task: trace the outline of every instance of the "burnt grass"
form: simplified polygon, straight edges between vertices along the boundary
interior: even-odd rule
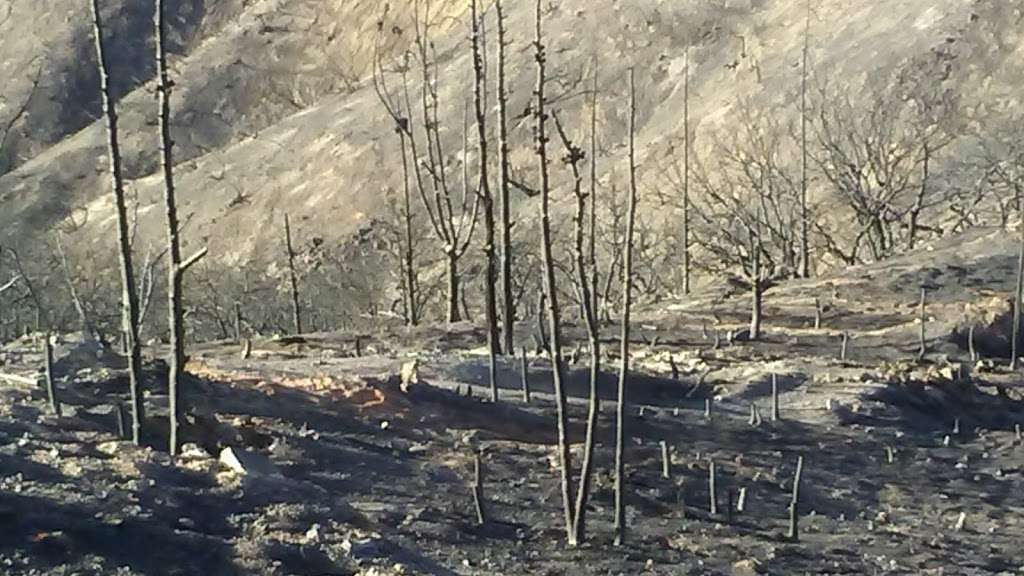
[[[1012,375],[973,373],[969,381],[931,382],[914,376],[899,382],[883,376],[882,364],[912,355],[912,342],[885,347],[865,336],[848,362],[837,361],[835,333],[789,335],[803,323],[771,330],[763,342],[713,346],[694,325],[648,319],[638,331],[636,373],[630,383],[627,425],[627,542],[612,546],[615,359],[605,358],[594,487],[588,511],[589,538],[577,549],[566,548],[554,450],[554,409],[545,359],[530,360],[533,402],[521,401],[517,358],[500,360],[501,403],[490,404],[479,329],[388,329],[360,336],[361,357],[354,357],[354,334],[320,334],[287,341],[256,341],[253,357],[242,361],[233,342],[195,346],[187,390],[190,411],[184,441],[197,445],[175,459],[164,453],[160,433],[166,414],[159,364],[154,364],[147,400],[153,420],[143,449],[118,441],[112,405],[127,392],[116,369],[68,370],[60,382],[65,416],[50,416],[42,390],[21,384],[0,384],[0,573],[21,574],[1016,574],[1024,572],[1024,447],[1013,431],[1024,415]],[[575,465],[578,470],[586,408],[586,354],[572,369],[569,388]],[[267,456],[278,474],[238,476],[217,462],[218,451],[227,446]],[[33,374],[39,362],[37,347],[24,339],[4,347],[2,372]],[[805,457],[800,508],[800,541],[787,540],[788,508],[797,456]],[[477,525],[470,486],[473,450],[482,451],[487,524]],[[684,350],[701,352],[675,381],[657,360]],[[420,383],[404,393],[395,376],[414,350],[420,362]],[[781,421],[771,422],[769,372],[780,372]],[[907,374],[919,374],[958,352],[939,351],[922,365],[908,363]],[[709,514],[709,461],[716,464],[718,515]],[[671,447],[671,478],[662,478],[660,440]],[[760,406],[761,426],[748,424],[751,402]],[[734,509],[741,488],[747,495],[743,512]],[[704,418],[705,398],[713,399],[712,419]],[[614,342],[615,326],[609,326],[606,347]]]

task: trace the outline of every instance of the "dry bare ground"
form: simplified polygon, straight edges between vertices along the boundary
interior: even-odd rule
[[[520,399],[518,361],[500,364],[501,403],[484,401],[487,373],[483,333],[471,326],[319,334],[254,342],[250,359],[240,359],[238,344],[222,342],[196,346],[189,368],[187,446],[179,458],[117,440],[114,404],[126,396],[126,382],[115,365],[68,356],[72,343],[57,347],[63,417],[49,415],[43,392],[30,384],[6,383],[0,389],[0,562],[8,574],[968,574],[1020,574],[1024,566],[1019,544],[1024,536],[1024,446],[1014,426],[1024,424],[1021,379],[990,357],[973,364],[949,336],[969,305],[980,303],[969,284],[979,278],[998,288],[1013,275],[1001,269],[1012,250],[995,231],[928,246],[892,265],[857,268],[849,274],[781,285],[768,293],[768,335],[762,343],[728,342],[724,335],[743,326],[744,298],[702,295],[680,305],[649,307],[638,320],[628,422],[628,537],[623,547],[611,546],[614,374],[605,376],[590,540],[577,550],[564,547],[554,455],[554,410],[545,358],[530,357],[533,402]],[[0,371],[33,379],[42,359],[31,337],[4,347]],[[152,363],[147,380],[151,443],[161,447],[166,394],[159,363]],[[916,289],[931,281],[934,304],[926,325],[930,353],[917,362]],[[796,457],[804,456],[799,543],[785,538]],[[580,365],[569,382],[573,441],[581,441],[587,376]],[[473,450],[482,451],[486,524],[477,525],[470,485]],[[716,464],[718,514],[709,513],[708,467]],[[771,420],[771,374],[777,374],[781,420]],[[822,328],[813,328],[814,296],[826,302]],[[670,478],[662,477],[661,440],[670,447]],[[848,358],[838,359],[841,333],[850,333]],[[762,423],[749,424],[751,404],[758,404]],[[415,382],[407,364],[418,365]]]

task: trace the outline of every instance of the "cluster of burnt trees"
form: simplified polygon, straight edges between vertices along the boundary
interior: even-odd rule
[[[650,297],[689,295],[699,269],[703,279],[727,277],[751,293],[750,338],[761,336],[763,294],[780,280],[808,277],[829,269],[882,260],[919,246],[924,241],[980,225],[1006,225],[1021,210],[1021,148],[1008,128],[1020,122],[995,114],[985,120],[960,100],[957,56],[947,46],[909,60],[891,71],[875,73],[855,98],[848,87],[815,78],[811,60],[814,14],[808,1],[793,113],[765,104],[761,95],[741,96],[731,105],[729,126],[719,131],[702,122],[700,147],[694,143],[698,133],[691,119],[691,48],[686,55],[681,137],[648,155],[647,167],[636,167],[650,192],[640,201],[653,209],[640,210],[632,246],[639,253],[629,290],[616,287],[623,276],[629,202],[618,192],[615,174],[598,184],[596,133],[587,147],[574,145],[570,133],[579,133],[558,120],[590,106],[595,134],[599,89],[597,60],[590,71],[593,87],[580,98],[559,98],[551,139],[561,146],[559,161],[571,174],[557,179],[556,191],[575,190],[585,207],[571,217],[585,236],[582,262],[574,256],[572,240],[554,239],[561,296],[584,310],[586,297],[599,304],[594,315],[607,320],[631,290]],[[457,110],[460,103],[445,101],[439,58],[431,33],[431,2],[414,2],[411,33],[398,25],[400,18],[382,18],[372,80],[380,101],[394,122],[395,148],[403,170],[402,189],[390,199],[391,220],[380,227],[392,230],[396,284],[401,294],[400,311],[410,325],[424,320],[423,253],[434,249],[424,242],[419,225],[428,221],[446,270],[444,319],[452,323],[468,313],[463,292],[478,281],[483,288],[477,308],[484,313],[493,347],[509,351],[514,320],[529,317],[524,309],[544,284],[543,249],[515,242],[525,234],[542,235],[543,224],[515,234],[526,226],[513,211],[524,196],[533,208],[543,185],[510,160],[507,47],[516,43],[507,37],[503,7],[496,4],[490,14],[473,9],[470,22],[473,84],[472,103],[464,103],[461,165],[445,147],[444,106]],[[495,22],[497,40],[488,51],[487,23]],[[482,230],[480,259],[471,249]],[[673,218],[650,215],[667,206]],[[598,253],[608,270],[599,280]],[[609,78],[605,85],[622,86],[624,78]],[[566,210],[550,214],[556,221]],[[533,103],[524,114],[537,113]]]
[[[0,340],[21,332],[24,325],[48,332],[78,328],[123,340],[131,366],[136,438],[144,415],[138,395],[139,348],[146,335],[171,343],[172,431],[180,408],[176,385],[184,356],[185,316],[195,340],[343,328],[393,317],[410,325],[441,319],[450,322],[483,318],[492,359],[513,352],[515,321],[543,318],[546,348],[560,374],[563,313],[586,325],[595,375],[599,370],[597,329],[614,316],[622,320],[622,346],[628,347],[629,310],[634,299],[686,295],[700,281],[725,275],[751,294],[750,339],[761,335],[763,294],[774,284],[788,278],[808,277],[829,268],[885,259],[932,238],[980,225],[1007,225],[1022,208],[1024,149],[1015,131],[1019,118],[970,118],[958,93],[958,59],[945,47],[873,80],[864,98],[854,98],[846,88],[816,79],[812,63],[814,16],[808,1],[801,58],[794,77],[796,114],[782,113],[752,95],[736,100],[728,133],[691,120],[690,103],[699,98],[700,44],[686,50],[681,136],[642,164],[636,155],[637,85],[644,85],[643,73],[601,79],[596,54],[580,97],[549,96],[550,71],[542,24],[551,7],[537,4],[535,38],[517,43],[506,28],[506,3],[495,2],[485,9],[470,0],[469,45],[473,89],[465,102],[448,102],[435,37],[438,6],[427,0],[413,0],[410,14],[381,17],[371,83],[391,122],[393,151],[383,172],[401,170],[400,187],[389,191],[384,212],[345,242],[333,245],[281,214],[281,251],[269,260],[231,269],[181,255],[168,118],[171,89],[164,52],[162,3],[157,1],[154,27],[158,124],[167,224],[167,244],[139,261],[132,198],[122,177],[116,108],[109,96],[99,0],[88,0],[93,10],[115,210],[119,277],[99,267],[83,270],[86,257],[64,242],[78,227],[73,213],[55,232],[49,247],[27,258],[14,245],[0,248]],[[628,157],[618,164],[624,184],[601,165],[598,113],[602,100],[628,112]],[[512,59],[530,53],[537,75],[526,111],[510,111]],[[0,123],[0,151],[24,117],[28,101],[6,105]],[[588,477],[585,473],[575,499],[567,499],[566,515],[579,539]],[[516,125],[530,125],[534,163],[515,164]],[[462,151],[449,151],[447,134],[461,129]],[[166,320],[149,318],[156,300],[166,300]],[[444,126],[452,108],[462,111],[461,126]],[[523,218],[522,205],[536,206],[540,218]],[[182,280],[190,269],[190,291],[183,295]],[[155,280],[157,270],[166,270],[167,283]],[[280,273],[262,272],[271,263]]]
[[[588,102],[591,114],[589,152],[574,142],[561,110],[548,99],[550,64],[544,33],[545,5],[537,0],[532,51],[536,78],[526,115],[531,119],[535,175],[523,176],[530,168],[511,165],[507,71],[508,39],[503,2],[495,0],[497,78],[490,83],[486,31],[489,15],[471,0],[470,43],[473,80],[472,104],[465,104],[462,129],[461,179],[454,176],[446,153],[438,57],[431,35],[431,2],[414,2],[412,41],[393,63],[383,56],[406,31],[382,18],[372,80],[379,100],[392,120],[402,169],[402,191],[394,197],[396,262],[405,321],[413,326],[422,320],[415,215],[424,214],[443,254],[446,271],[445,321],[459,322],[463,257],[469,253],[479,224],[482,229],[482,305],[490,354],[492,399],[498,400],[494,369],[497,355],[512,354],[516,319],[523,319],[513,271],[520,247],[512,243],[511,194],[522,193],[539,203],[539,255],[532,267],[539,280],[543,343],[552,363],[559,438],[558,455],[567,539],[572,546],[584,539],[586,505],[591,479],[598,398],[600,298],[609,298],[614,280],[622,284],[614,299],[621,327],[616,456],[616,540],[623,539],[623,414],[629,363],[631,305],[642,283],[635,271],[639,193],[636,149],[637,99],[635,70],[629,71],[627,193],[621,209],[607,211],[615,229],[610,267],[601,286],[597,260],[599,187],[597,173],[598,66],[594,64]],[[808,1],[799,79],[798,122],[786,124],[776,112],[759,108],[753,99],[740,98],[733,107],[735,126],[714,136],[703,157],[695,155],[690,117],[690,54],[687,50],[684,85],[683,134],[678,153],[671,147],[667,165],[659,166],[659,202],[679,208],[681,279],[671,292],[690,294],[695,261],[704,271],[737,278],[751,296],[750,327],[744,338],[755,340],[762,336],[762,297],[772,285],[787,278],[808,278],[823,268],[882,260],[918,246],[922,241],[984,223],[985,211],[995,212],[1004,227],[1021,208],[1021,166],[1013,139],[994,135],[974,140],[963,120],[958,94],[949,86],[955,59],[942,51],[902,66],[879,82],[860,103],[845,91],[812,79],[810,64],[812,12]],[[562,328],[566,297],[576,304],[591,348],[591,390],[582,468],[576,475],[568,446]],[[575,200],[570,240],[555,238],[553,195],[559,192]],[[810,199],[812,184],[850,217],[835,218]],[[973,186],[950,185],[953,170],[979,175]],[[972,161],[958,164],[949,160],[966,147],[974,147]],[[553,185],[552,172],[558,165],[569,173],[562,186]],[[490,84],[498,104],[490,107]],[[471,171],[471,147],[477,161]]]
[[[133,222],[129,214],[129,201],[123,171],[118,115],[111,93],[107,47],[103,35],[104,21],[100,0],[90,0],[102,108],[106,127],[110,182],[116,216],[115,228],[120,276],[120,324],[118,332],[128,366],[131,413],[131,438],[137,444],[142,442],[145,413],[142,392],[142,363],[140,329],[153,294],[153,256],[148,257],[140,283],[133,257]],[[167,242],[160,258],[166,257],[168,329],[166,340],[170,344],[168,385],[170,406],[169,417],[169,452],[177,453],[179,421],[182,413],[180,383],[185,361],[184,335],[183,278],[187,270],[206,255],[205,248],[186,260],[182,257],[179,221],[175,193],[173,166],[173,147],[169,124],[172,83],[169,78],[166,50],[163,0],[156,0],[154,15],[154,60],[157,72],[155,87],[159,121],[154,136],[159,144],[164,190]],[[47,378],[50,383],[51,401],[57,410],[60,404],[53,399],[50,369],[50,332],[62,327],[54,321],[41,293],[43,287],[33,282],[33,274],[28,273],[17,251],[9,247],[5,250],[16,273],[15,277],[1,287],[3,293],[21,283],[34,308],[36,328],[44,333],[47,360]],[[70,296],[80,320],[83,333],[91,336],[95,333],[90,314],[80,295],[76,277],[72,272],[58,230],[55,237],[56,250]],[[13,122],[6,128],[10,132]],[[74,223],[73,215],[68,221]]]
[[[801,57],[792,78],[794,110],[779,110],[754,91],[731,104],[728,128],[717,131],[704,119],[691,120],[690,103],[703,100],[701,79],[707,71],[706,47],[696,41],[686,52],[681,135],[654,143],[637,167],[641,190],[634,226],[631,292],[645,299],[684,295],[713,278],[727,277],[752,295],[750,337],[760,335],[762,295],[777,282],[852,264],[881,260],[917,246],[925,240],[978,225],[1007,224],[1020,209],[1024,151],[1014,133],[1019,120],[991,105],[985,115],[960,101],[960,63],[949,45],[872,76],[860,92],[829,83],[813,66],[815,17],[808,1]],[[382,14],[372,72],[373,86],[395,129],[383,142],[394,150],[382,159],[382,173],[403,172],[399,187],[387,190],[386,209],[351,238],[335,244],[294,219],[286,235],[281,215],[281,251],[265,260],[231,268],[201,264],[192,270],[193,283],[183,302],[191,333],[198,339],[231,337],[238,303],[246,331],[263,334],[294,330],[299,319],[304,330],[335,329],[396,316],[413,325],[430,320],[486,320],[493,348],[510,352],[514,321],[531,318],[552,299],[544,293],[540,222],[522,208],[537,206],[541,188],[523,158],[522,128],[534,109],[510,111],[511,71],[521,69],[528,42],[517,42],[506,29],[506,7],[489,4],[465,22],[470,42],[439,50],[440,3],[414,0],[408,10]],[[629,188],[621,165],[597,166],[624,137],[598,136],[598,107],[623,109],[625,76],[600,78],[597,56],[588,70],[557,70],[558,81],[570,75],[590,87],[567,94],[560,83],[549,129],[553,150],[555,206],[549,218],[557,231],[582,223],[585,295],[571,233],[553,235],[560,306],[593,309],[596,320],[605,321],[618,314],[623,298],[624,242],[629,222]],[[104,257],[70,241],[60,247],[59,237],[72,238],[77,225],[73,214],[44,248],[19,247],[55,330],[86,322],[101,333],[120,334],[120,307],[110,286],[123,282],[88,261]],[[173,330],[159,317],[147,322],[148,302],[169,300],[174,283],[151,282],[173,257],[168,246],[133,262],[140,332],[164,341]],[[12,335],[35,323],[37,305],[20,283],[0,297],[0,334]],[[465,101],[451,101],[452,54],[466,46],[472,90]],[[0,148],[23,122],[28,102],[5,102],[0,123]],[[128,242],[136,254],[133,203],[131,192],[124,200]],[[564,208],[572,190],[582,193],[583,216]],[[0,266],[16,275],[18,262],[7,245]],[[462,129],[462,150],[452,150],[449,135]],[[445,126],[453,111],[462,112],[461,126]],[[586,132],[590,116],[590,142],[573,142]],[[638,72],[641,95],[650,78]]]

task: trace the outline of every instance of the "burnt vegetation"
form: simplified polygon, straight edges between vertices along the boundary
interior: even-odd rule
[[[627,75],[604,73],[598,52],[580,69],[564,66],[565,44],[547,29],[562,3],[536,0],[528,12],[506,0],[473,0],[453,19],[442,2],[419,0],[380,9],[364,85],[388,125],[373,143],[381,149],[379,208],[341,239],[309,223],[303,206],[266,216],[268,246],[243,258],[189,229],[195,215],[182,208],[173,114],[175,87],[164,1],[155,0],[152,26],[153,120],[146,134],[157,150],[162,235],[139,231],[145,210],[127,175],[103,0],[88,0],[104,143],[110,253],[83,239],[97,208],[82,206],[35,240],[8,238],[0,248],[0,521],[15,539],[0,545],[0,559],[23,574],[41,566],[160,573],[161,563],[109,544],[123,525],[167,545],[166,561],[188,572],[269,574],[760,573],[1010,573],[1023,567],[1014,543],[1024,536],[1024,512],[1011,496],[1023,486],[1020,344],[1024,262],[1024,117],[1014,104],[974,107],[958,92],[960,63],[952,47],[872,73],[864,91],[854,92],[815,66],[816,3],[801,4],[800,57],[786,83],[786,107],[745,83],[726,106],[730,123],[701,117],[702,82],[723,68],[697,26],[679,52],[684,108],[665,113],[654,100],[658,85],[648,62],[630,61]],[[24,102],[0,96],[0,170],[7,171],[44,77],[33,72]],[[67,487],[83,476],[92,483],[59,505],[43,485]],[[728,73],[761,72],[739,33],[742,49]],[[679,129],[650,141],[640,128],[667,116]],[[226,212],[250,204],[260,191],[238,189]],[[125,520],[110,509],[137,507]]]

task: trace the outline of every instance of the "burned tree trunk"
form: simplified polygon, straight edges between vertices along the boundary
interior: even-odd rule
[[[594,64],[590,125],[590,200],[589,229],[590,235],[588,245],[589,262],[591,273],[591,289],[592,313],[596,323],[600,324],[599,311],[599,274],[597,264],[597,151],[597,116],[598,94],[598,72],[597,59],[595,55]]]
[[[447,277],[447,297],[446,322],[449,323],[461,322],[462,318],[459,300],[460,289],[459,266],[459,257],[457,253],[449,250],[446,254],[447,258],[446,279]]]
[[[168,382],[169,392],[169,453],[175,456],[179,444],[178,431],[181,412],[180,375],[184,372],[186,360],[184,337],[184,309],[182,299],[183,276],[187,269],[205,255],[205,248],[186,262],[182,262],[180,239],[180,229],[177,209],[173,171],[173,143],[170,132],[170,98],[172,86],[168,73],[165,39],[164,5],[162,0],[156,0],[154,19],[156,42],[157,93],[158,99],[161,164],[164,181],[169,263],[168,268],[168,318],[170,335],[169,342],[170,349]]]
[[[495,232],[494,205],[489,179],[489,146],[487,136],[486,113],[485,109],[486,75],[481,38],[481,25],[477,0],[472,0],[471,5],[472,29],[472,43],[474,75],[474,104],[478,136],[479,156],[479,195],[483,209],[485,240],[484,250],[485,256],[485,315],[487,327],[489,360],[489,374],[492,402],[498,402],[498,393],[496,371],[496,355],[500,353],[496,285],[498,281],[497,256],[495,249]]]
[[[558,444],[558,460],[561,476],[561,493],[568,544],[573,547],[577,545],[573,528],[575,515],[573,497],[571,454],[568,436],[568,420],[566,394],[563,384],[564,372],[564,362],[561,349],[561,328],[550,216],[550,180],[547,144],[546,77],[546,50],[543,40],[543,11],[542,0],[536,0],[535,59],[537,72],[534,107],[536,150],[540,180],[542,248],[547,309],[550,332],[548,349],[552,364],[552,375],[557,414]]]
[[[285,212],[284,217],[285,247],[288,263],[293,322],[293,328],[296,334],[303,334],[302,314],[300,302],[300,297],[298,281],[295,263],[296,252],[294,251],[289,216]]]
[[[927,293],[926,288],[922,287],[920,292],[919,313],[919,344],[918,361],[924,361],[928,353],[927,342],[927,329],[926,325],[927,321],[926,303]]]
[[[808,115],[807,96],[809,72],[808,61],[810,42],[810,31],[811,9],[810,0],[807,0],[806,22],[804,32],[801,68],[801,130],[800,134],[801,144],[801,177],[800,200],[800,267],[799,274],[801,278],[810,278],[810,255],[808,189]]]
[[[55,387],[53,366],[54,362],[52,345],[50,340],[51,336],[49,332],[44,335],[43,349],[44,355],[44,373],[48,399],[53,414],[59,417],[62,415],[61,406]]]
[[[1010,366],[1011,370],[1016,370],[1019,364],[1019,345],[1021,324],[1022,302],[1022,291],[1024,291],[1024,212],[1021,212],[1022,216],[1020,227],[1020,249],[1019,254],[1017,276],[1013,301],[1013,322],[1011,342],[1011,362]]]
[[[690,239],[690,196],[689,192],[690,176],[690,161],[691,139],[689,105],[690,83],[690,51],[688,47],[685,57],[686,61],[685,68],[684,91],[684,159],[682,210],[683,214],[682,229],[683,255],[683,295],[689,295],[691,291],[691,262]]]
[[[408,325],[416,327],[419,323],[419,304],[417,292],[418,281],[415,266],[415,253],[413,231],[412,200],[406,134],[402,129],[395,129],[400,137],[403,172],[403,210],[404,228],[403,271],[405,287],[406,309],[406,321]]]
[[[756,275],[752,282],[751,294],[752,298],[752,302],[750,326],[750,340],[753,341],[760,339],[762,329],[763,307],[763,290],[761,278]]]
[[[632,279],[633,244],[637,205],[637,193],[635,144],[636,128],[636,102],[635,69],[631,69],[629,78],[630,94],[629,153],[629,174],[630,182],[628,215],[626,237],[623,249],[623,289],[622,300],[623,304],[620,348],[621,364],[618,385],[618,393],[615,470],[615,544],[621,546],[624,542],[626,527],[624,492],[625,407],[626,399],[625,392],[629,368],[629,347],[632,295]]]
[[[505,352],[510,355],[514,355],[514,326],[516,313],[513,299],[511,226],[510,205],[510,169],[507,114],[508,98],[506,86],[506,41],[505,20],[502,0],[496,0],[498,35],[498,85],[497,89],[499,124],[499,153],[500,175],[499,196],[501,276],[502,310],[502,331]]]
[[[794,542],[799,541],[799,511],[800,485],[802,477],[804,461],[803,456],[799,456],[793,482],[793,488],[789,510],[790,514],[789,530],[787,535],[790,540]]]
[[[483,487],[483,472],[482,468],[481,455],[479,451],[474,451],[474,473],[473,490],[474,506],[477,518],[478,525],[484,525],[486,522],[486,518]]]
[[[98,0],[91,0],[92,21],[99,77],[102,106],[106,122],[107,144],[111,176],[111,182],[117,219],[118,246],[121,274],[122,302],[122,329],[127,345],[127,357],[132,410],[132,439],[135,444],[140,444],[144,417],[144,411],[141,384],[141,354],[138,330],[139,322],[139,308],[130,242],[130,236],[118,128],[118,117],[111,93],[109,77],[109,64],[102,34],[103,22]]]
[[[566,152],[564,160],[571,168],[573,176],[573,190],[576,201],[576,211],[574,217],[574,238],[573,251],[582,315],[585,322],[590,350],[590,371],[588,416],[583,461],[575,508],[576,514],[573,525],[576,542],[585,540],[586,520],[586,506],[589,496],[593,466],[593,454],[596,441],[596,427],[600,408],[598,392],[598,382],[600,367],[600,346],[597,320],[592,302],[591,286],[587,271],[585,249],[586,223],[586,194],[583,190],[583,177],[578,164],[584,160],[584,152],[571,141],[557,114],[553,114],[555,125]]]

